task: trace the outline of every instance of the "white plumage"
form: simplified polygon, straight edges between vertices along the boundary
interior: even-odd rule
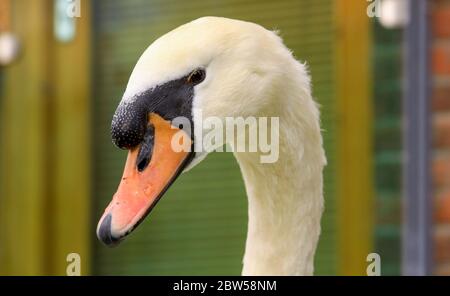
[[[210,116],[220,117],[275,116],[280,117],[280,149],[279,160],[272,164],[260,164],[259,153],[235,153],[244,178],[249,204],[249,220],[243,271],[243,275],[311,275],[313,271],[313,259],[320,232],[320,220],[323,208],[322,171],[326,161],[322,145],[318,108],[311,96],[310,79],[305,66],[296,60],[277,34],[253,23],[216,17],[204,17],[179,27],[158,39],[142,54],[132,73],[123,98],[123,103],[132,100],[136,95],[157,85],[184,76],[197,67],[204,67],[207,73],[205,81],[195,87],[193,107],[203,112],[203,118]],[[202,126],[194,111],[194,125]]]

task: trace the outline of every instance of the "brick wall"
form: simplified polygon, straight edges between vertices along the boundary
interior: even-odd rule
[[[434,231],[434,273],[440,275],[450,275],[450,0],[432,0],[430,3],[430,18],[432,33],[431,47],[432,95],[433,129],[433,186],[435,202],[434,220],[435,224]]]

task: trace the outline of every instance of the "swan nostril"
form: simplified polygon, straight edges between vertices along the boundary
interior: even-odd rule
[[[150,159],[149,157],[146,157],[144,158],[138,163],[137,168],[139,172],[141,172],[148,166]]]
[[[138,171],[141,172],[147,167],[150,162],[153,150],[154,142],[154,126],[150,124],[147,128],[138,156],[136,162]]]

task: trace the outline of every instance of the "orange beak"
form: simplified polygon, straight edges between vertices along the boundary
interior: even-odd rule
[[[112,200],[106,209],[98,224],[97,235],[100,240],[107,245],[112,246],[117,244],[139,224],[153,208],[171,184],[182,171],[191,158],[192,139],[183,131],[171,126],[170,122],[165,120],[153,112],[149,118],[149,128],[153,127],[154,134],[151,143],[144,143],[129,150],[123,175],[117,191],[114,195]],[[173,136],[179,132],[184,133],[182,139],[183,149],[173,149],[172,144]],[[143,145],[153,145],[153,149],[144,148]],[[139,161],[141,158],[150,162]],[[141,155],[147,151],[149,155]]]

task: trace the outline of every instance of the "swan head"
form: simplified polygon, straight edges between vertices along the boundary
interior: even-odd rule
[[[202,125],[199,112],[202,118],[214,117],[219,118],[257,116],[273,109],[275,93],[283,88],[284,78],[291,59],[291,54],[276,34],[252,23],[216,17],[204,17],[181,26],[161,37],[149,46],[139,59],[133,70],[124,94],[112,120],[112,140],[118,147],[129,150],[128,156],[123,176],[117,191],[98,224],[97,233],[100,240],[108,245],[116,245],[141,222],[180,173],[198,163],[207,153],[194,152],[193,146],[199,140],[195,130]],[[188,149],[174,151],[171,146],[171,139],[180,133],[185,136],[180,139]],[[174,123],[179,118],[185,118],[183,126]]]

